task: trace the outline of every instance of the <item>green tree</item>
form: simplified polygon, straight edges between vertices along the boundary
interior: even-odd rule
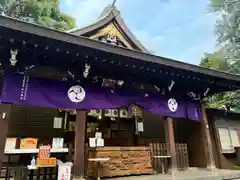
[[[216,26],[216,34],[218,38],[219,43],[224,47],[225,55],[231,63],[230,73],[231,72],[236,74],[240,74],[240,21],[240,1],[238,0],[211,0],[211,6],[214,12],[217,13],[218,17],[219,17]]]
[[[211,8],[218,17],[216,24],[216,34],[218,38],[219,45],[222,47],[221,51],[214,53],[205,55],[200,64],[200,65],[204,67],[236,74],[240,74],[240,0],[211,0]],[[216,108],[225,108],[230,109],[236,111],[240,111],[240,91],[236,91],[234,92],[220,93],[206,99],[210,106]]]
[[[201,59],[200,66],[211,69],[222,71],[229,71],[229,65],[227,61],[224,57],[222,51],[217,51],[219,52],[211,53],[206,53],[204,57]],[[228,95],[227,93],[220,93],[210,97],[206,98],[205,100],[211,108],[223,108],[227,106],[228,106],[229,103],[227,99]]]
[[[57,0],[0,0],[0,13],[5,15],[8,16],[33,23],[63,31],[71,29],[76,27],[76,23],[75,19],[66,14],[62,13],[60,10],[59,5],[59,1]]]
[[[224,56],[222,52],[220,51],[213,53],[206,53],[205,56],[201,59],[200,66],[211,69],[213,69],[221,71],[229,71],[230,67],[228,62],[226,58],[224,58]]]
[[[210,107],[220,109],[224,108],[225,109],[236,111],[240,112],[240,91],[235,91],[233,92],[227,92],[219,93],[205,99],[205,103],[206,101]],[[224,52],[222,51],[217,51],[219,52],[211,53],[206,53],[204,57],[202,59],[200,63],[200,66],[207,68],[221,71],[228,72],[232,71],[232,66],[228,61],[226,57],[224,57]]]

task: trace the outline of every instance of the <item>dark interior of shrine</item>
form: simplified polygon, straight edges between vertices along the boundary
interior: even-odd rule
[[[189,163],[190,167],[206,167],[205,157],[204,159],[205,154],[204,149],[204,145],[202,140],[204,135],[202,131],[203,131],[202,123],[198,121],[195,121],[187,119],[175,119],[174,122],[174,127],[175,139],[176,143],[187,143],[188,149]]]
[[[206,164],[204,156],[204,147],[202,139],[203,139],[202,125],[201,122],[187,119],[180,119],[174,118],[173,121],[175,142],[178,144],[185,144],[187,145],[187,149],[189,165],[191,167],[206,167]],[[144,122],[144,131],[143,136],[145,143],[155,141],[159,142],[164,143],[166,142],[165,138],[164,123],[164,117],[162,117],[158,115],[154,115],[149,113],[145,113]]]
[[[150,113],[145,112],[143,113],[144,125],[144,130],[139,137],[138,139],[135,133],[135,122],[133,118],[111,119],[107,117],[100,119],[88,116],[86,127],[86,138],[85,142],[88,143],[88,138],[92,137],[97,128],[98,130],[102,132],[105,140],[105,146],[142,146],[149,145],[154,142],[162,143],[162,144],[166,143],[164,124],[164,117],[158,115],[154,115]],[[34,137],[39,139],[42,144],[51,143],[51,139],[54,137],[64,137],[66,146],[70,144],[74,145],[74,132],[67,132],[63,129],[53,129],[53,120],[55,116],[65,116],[57,109],[19,105],[12,105],[12,114],[9,126],[8,137]],[[202,132],[202,126],[200,122],[186,119],[173,119],[174,129],[174,135],[176,144],[187,145],[187,150],[186,154],[188,161],[190,167],[203,167],[207,164],[204,161],[204,152],[203,145],[201,140],[203,135]],[[75,116],[68,114],[68,121],[75,121]],[[66,126],[68,130],[69,123]]]

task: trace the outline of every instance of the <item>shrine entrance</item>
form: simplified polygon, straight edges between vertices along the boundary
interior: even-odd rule
[[[187,119],[178,119],[174,121],[174,129],[175,139],[176,143],[185,144],[187,147],[188,159],[189,163],[189,167],[200,167],[205,168],[207,165],[206,159],[202,157],[205,157],[204,150],[204,145],[202,139],[203,139],[202,122],[198,121],[195,121]]]

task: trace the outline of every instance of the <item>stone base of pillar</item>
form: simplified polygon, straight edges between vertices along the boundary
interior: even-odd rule
[[[209,165],[208,164],[207,169],[211,169],[212,170],[217,169],[215,165]]]

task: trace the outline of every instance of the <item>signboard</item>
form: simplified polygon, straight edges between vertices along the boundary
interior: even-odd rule
[[[71,168],[72,164],[70,163],[62,163],[64,164],[59,164],[58,169],[58,179],[56,180],[70,180],[71,178]]]
[[[52,157],[53,158],[37,158],[37,167],[55,167],[57,165],[57,161],[56,158]]]
[[[50,152],[51,148],[50,146],[42,146],[39,148],[38,157],[39,158],[48,158],[50,156]]]
[[[23,138],[25,139],[21,139],[20,144],[20,149],[36,149],[37,147],[37,145],[38,139],[34,138]]]
[[[144,131],[143,122],[138,122],[137,124],[137,128],[138,132],[143,132]]]
[[[64,144],[64,139],[62,138],[53,138],[52,145],[52,149],[62,149]]]
[[[53,128],[56,129],[61,129],[62,127],[62,118],[60,117],[54,117]]]
[[[51,147],[49,146],[41,146],[39,149],[37,161],[37,167],[55,167],[57,165],[57,161],[56,158],[52,157],[51,159],[50,154]]]
[[[16,144],[17,138],[6,138],[5,149],[5,151],[12,150],[16,148]]]
[[[104,139],[100,138],[89,138],[89,146],[92,147],[103,147],[104,145]]]

